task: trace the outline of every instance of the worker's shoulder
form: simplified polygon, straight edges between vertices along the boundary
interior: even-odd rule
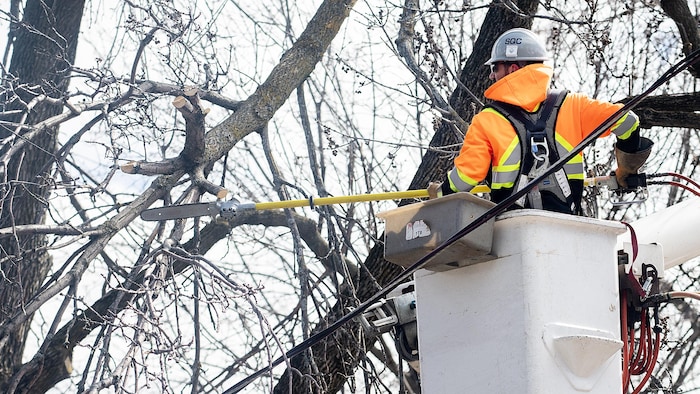
[[[610,106],[612,103],[602,100],[595,99],[590,97],[583,93],[577,92],[569,92],[564,100],[563,105],[568,106],[580,107],[583,106]]]
[[[483,123],[488,124],[504,122],[508,122],[508,121],[505,115],[495,107],[489,104],[473,117],[472,124],[476,123],[478,124]]]
[[[478,141],[492,141],[496,136],[509,135],[515,135],[515,132],[509,121],[501,114],[492,108],[486,107],[474,116],[471,121],[467,132],[466,139],[470,141],[470,143],[474,144]]]

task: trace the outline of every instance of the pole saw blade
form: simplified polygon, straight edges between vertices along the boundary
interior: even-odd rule
[[[215,216],[219,214],[221,210],[218,202],[210,202],[208,203],[198,203],[167,206],[148,209],[143,211],[140,215],[141,219],[147,221],[157,221],[190,218],[204,216]]]

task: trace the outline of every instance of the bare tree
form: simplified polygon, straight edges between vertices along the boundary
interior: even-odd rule
[[[48,119],[60,115],[64,108],[70,67],[75,59],[79,28],[84,5],[84,1],[70,1],[55,9],[42,2],[30,1],[24,7],[22,23],[14,18],[17,14],[17,3],[13,2],[10,36],[16,44],[9,69],[3,71],[2,108],[0,138],[3,142],[3,160],[0,169],[3,178],[0,227],[7,228],[44,223],[46,218],[46,206],[51,187],[54,154],[56,150],[58,124],[47,124],[29,129],[24,125],[37,126]],[[7,324],[18,314],[24,314],[26,319],[18,319],[13,330],[6,333],[0,353],[0,390],[6,391],[16,383],[12,378],[21,363],[33,313],[24,311],[27,302],[37,295],[51,269],[52,261],[46,237],[40,234],[17,234],[0,240],[2,266],[0,322]]]
[[[99,2],[12,1],[4,17],[9,39],[2,65],[2,103],[0,109],[0,168],[2,191],[0,226],[0,392],[45,392],[52,389],[83,392],[114,391],[218,392],[271,362],[293,346],[339,319],[395,278],[401,269],[384,261],[381,226],[373,214],[396,205],[392,201],[279,210],[240,210],[234,218],[200,218],[145,224],[138,215],[151,206],[229,199],[260,201],[422,188],[448,171],[470,118],[483,107],[488,71],[483,65],[497,36],[510,27],[530,27],[545,37],[554,56],[556,85],[623,102],[656,78],[658,71],[698,46],[696,1],[662,1],[660,7],[641,2],[617,4],[517,1],[472,2],[466,1],[384,3],[326,0],[294,7],[286,1],[224,2],[125,1],[115,9]],[[354,321],[250,386],[272,392],[395,392],[402,384],[403,368],[387,338],[370,336]],[[653,171],[673,171],[696,177],[698,106],[695,68],[638,107],[644,129],[662,148],[649,166]],[[697,338],[697,307],[692,302],[663,310],[685,331],[669,332],[668,355],[659,366],[658,386],[675,390],[695,388],[697,354],[686,346]],[[611,170],[610,147],[603,142],[587,151],[589,168],[603,174]],[[669,205],[689,196],[681,188],[651,189],[653,206]],[[615,210],[600,197],[601,217],[630,219],[645,214],[643,206]],[[669,285],[692,287],[698,264],[686,263]]]

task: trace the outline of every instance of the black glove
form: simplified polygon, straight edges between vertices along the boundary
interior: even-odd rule
[[[650,154],[654,143],[650,140],[648,138],[640,137],[640,141],[637,149],[625,151],[621,143],[616,144],[615,149],[615,153],[618,167],[615,172],[618,184],[623,188],[627,188],[627,184],[626,179],[629,175],[638,173],[638,170],[643,166]]]

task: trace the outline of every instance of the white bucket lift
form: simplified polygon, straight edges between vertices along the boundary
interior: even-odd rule
[[[443,265],[420,270],[414,275],[417,312],[421,383],[423,392],[429,394],[466,393],[622,393],[620,322],[616,249],[617,236],[625,231],[625,227],[618,223],[534,210],[520,210],[503,213],[493,224],[493,242],[490,250],[473,253],[480,258],[452,263],[443,261]],[[423,204],[436,204],[440,199],[400,208],[400,215],[384,214],[387,224],[387,243],[391,239],[390,228],[401,229],[414,215],[406,209],[420,210]],[[387,248],[405,256],[413,247],[409,241],[402,241],[399,250]],[[444,240],[459,230],[463,225],[455,228],[440,228]],[[460,216],[457,212],[440,212],[440,217]],[[474,208],[469,201],[461,202],[470,213]],[[461,209],[452,202],[445,205],[450,210]],[[386,255],[389,261],[396,260],[394,255]],[[404,222],[389,224],[396,219]]]

